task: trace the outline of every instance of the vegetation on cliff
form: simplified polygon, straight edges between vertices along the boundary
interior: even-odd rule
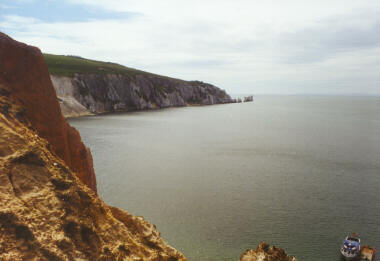
[[[79,56],[67,55],[60,55],[50,54],[44,53],[43,56],[49,72],[51,75],[72,77],[76,74],[117,74],[129,76],[144,75],[157,77],[165,79],[171,79],[179,81],[183,80],[173,78],[144,71],[124,66],[116,63],[93,60],[84,58]]]
[[[75,73],[90,74],[118,74],[127,75],[146,74],[150,74],[150,73],[135,69],[123,66],[116,63],[98,61],[94,60],[86,59],[78,56],[64,55],[59,55],[47,54],[43,54],[43,55],[50,74],[55,75],[72,77]]]

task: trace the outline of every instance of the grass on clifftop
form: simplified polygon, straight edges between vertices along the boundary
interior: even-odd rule
[[[94,74],[94,73],[101,74],[114,74],[133,75],[140,74],[153,75],[153,74],[135,69],[123,66],[115,63],[98,61],[86,59],[76,56],[57,55],[49,54],[43,54],[49,73],[53,75],[62,76],[67,76],[72,77],[75,73]]]

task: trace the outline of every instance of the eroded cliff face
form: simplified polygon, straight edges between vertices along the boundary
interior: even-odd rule
[[[27,120],[18,116],[25,109],[21,106],[14,104],[11,99],[0,96],[1,111],[0,116],[0,216],[0,260],[142,260],[185,260],[182,254],[169,246],[163,241],[155,227],[140,217],[135,217],[119,209],[107,206],[92,190],[85,186],[62,160],[48,150],[49,143],[25,125]],[[4,112],[4,105],[8,108]]]
[[[79,134],[76,129],[70,126],[63,117],[61,111],[54,89],[41,52],[38,48],[34,47],[15,41],[3,33],[0,33],[0,86],[2,93],[10,97],[14,103],[21,105],[23,109],[19,116],[23,115],[30,125],[29,127],[36,131],[39,136],[48,140],[51,151],[57,154],[77,175],[83,182],[96,192],[96,180],[92,163],[92,157],[90,152],[82,142]]]
[[[125,75],[117,74],[78,74],[72,77],[50,75],[57,93],[63,113],[67,117],[106,112],[139,110],[194,105],[208,105],[225,103],[229,103],[233,101],[229,95],[224,91],[210,84],[196,81],[189,82],[150,74]]]
[[[13,40],[4,34],[0,34],[0,248],[0,260],[155,260],[186,260],[183,255],[165,243],[156,228],[141,217],[135,217],[122,210],[108,206],[96,195],[91,176],[79,176],[84,166],[92,169],[92,160],[88,150],[81,141],[79,133],[68,125],[61,114],[54,90],[39,50]]]
[[[259,245],[255,250],[249,249],[251,250],[246,250],[241,256],[239,260],[240,261],[297,261],[294,257],[288,256],[283,249],[274,247],[274,246],[270,247],[268,243],[263,242],[259,244]]]

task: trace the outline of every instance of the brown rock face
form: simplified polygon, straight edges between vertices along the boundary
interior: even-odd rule
[[[41,55],[39,50],[14,41],[1,33],[0,38],[0,260],[8,261],[91,260],[123,260],[182,261],[186,260],[182,254],[165,243],[156,228],[140,217],[135,217],[124,211],[106,205],[95,193],[96,189],[95,177],[92,168],[91,154],[81,141],[79,133],[68,125],[62,116]]]
[[[41,52],[38,48],[27,45],[16,41],[4,34],[0,32],[0,86],[4,91],[8,92],[13,102],[16,102],[24,108],[23,114],[30,124],[31,128],[37,131],[38,135],[48,140],[52,151],[65,161],[72,171],[76,173],[80,179],[84,183],[96,192],[96,179],[92,164],[92,157],[90,152],[82,142],[79,134],[74,128],[69,125],[63,117],[61,111],[52,83]]]
[[[64,161],[48,150],[49,143],[27,127],[27,119],[18,115],[23,112],[23,107],[13,103],[12,98],[3,90],[0,94],[0,226],[0,260],[10,261],[33,260],[121,260],[182,261],[186,260],[181,253],[172,248],[163,241],[155,227],[147,222],[141,217],[135,217],[122,210],[108,206],[90,189],[81,182],[78,178],[66,165]]]
[[[270,247],[268,243],[263,242],[259,244],[259,246],[254,250],[250,249],[245,251],[241,256],[239,260],[240,261],[298,261],[293,257],[291,257],[287,255],[283,249],[274,247],[274,246]]]

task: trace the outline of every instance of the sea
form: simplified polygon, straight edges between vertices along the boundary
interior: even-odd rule
[[[331,261],[340,260],[339,250],[344,238],[354,232],[360,236],[362,243],[380,249],[380,97],[338,96],[254,96],[254,102],[208,106],[186,107],[126,113],[111,114],[70,119],[70,123],[79,130],[85,143],[92,150],[99,194],[106,203],[123,209],[134,215],[142,216],[157,227],[165,241],[183,253],[191,261],[238,260],[242,252],[250,248],[255,249],[261,241],[283,248],[288,254],[305,261]]]

